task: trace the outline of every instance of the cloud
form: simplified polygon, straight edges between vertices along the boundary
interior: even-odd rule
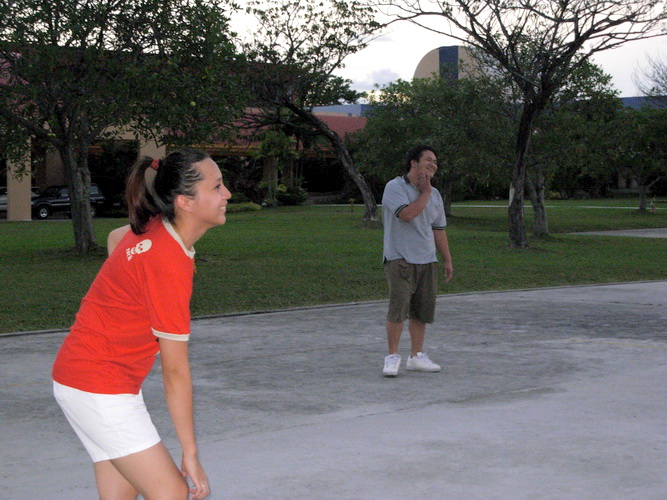
[[[396,80],[400,78],[400,74],[393,70],[388,68],[385,68],[377,70],[365,74],[362,78],[357,78],[353,79],[352,88],[358,91],[368,91],[373,90],[376,84],[381,86],[388,83]]]
[[[371,72],[370,77],[374,82],[382,85],[398,79],[400,75],[395,71],[388,68],[384,68],[377,71]]]

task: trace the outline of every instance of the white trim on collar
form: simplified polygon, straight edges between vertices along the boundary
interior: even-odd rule
[[[187,256],[194,259],[195,253],[195,248],[187,249],[185,246],[180,236],[176,231],[170,222],[166,219],[161,219],[167,231],[179,244]]]

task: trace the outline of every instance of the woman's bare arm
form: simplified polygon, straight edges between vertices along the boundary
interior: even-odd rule
[[[130,225],[125,225],[110,232],[107,239],[107,243],[108,255],[112,255],[111,254],[121,240],[130,229]]]

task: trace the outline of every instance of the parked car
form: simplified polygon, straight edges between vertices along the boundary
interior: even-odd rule
[[[0,187],[0,212],[6,212],[7,210],[7,188],[5,187]],[[32,199],[36,198],[39,195],[37,191],[33,189],[32,192]]]
[[[68,186],[52,186],[47,188],[37,197],[32,200],[33,216],[39,219],[45,219],[55,212],[65,212],[71,217],[71,207]],[[92,216],[94,217],[103,210],[105,199],[100,190],[98,185],[91,183],[90,194],[90,199]]]

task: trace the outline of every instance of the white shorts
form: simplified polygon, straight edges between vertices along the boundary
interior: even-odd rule
[[[131,394],[99,394],[87,392],[65,386],[54,381],[54,396],[78,436],[94,462],[98,462],[123,457],[149,448],[160,442],[160,438],[152,422],[145,405],[141,392],[137,395]]]

